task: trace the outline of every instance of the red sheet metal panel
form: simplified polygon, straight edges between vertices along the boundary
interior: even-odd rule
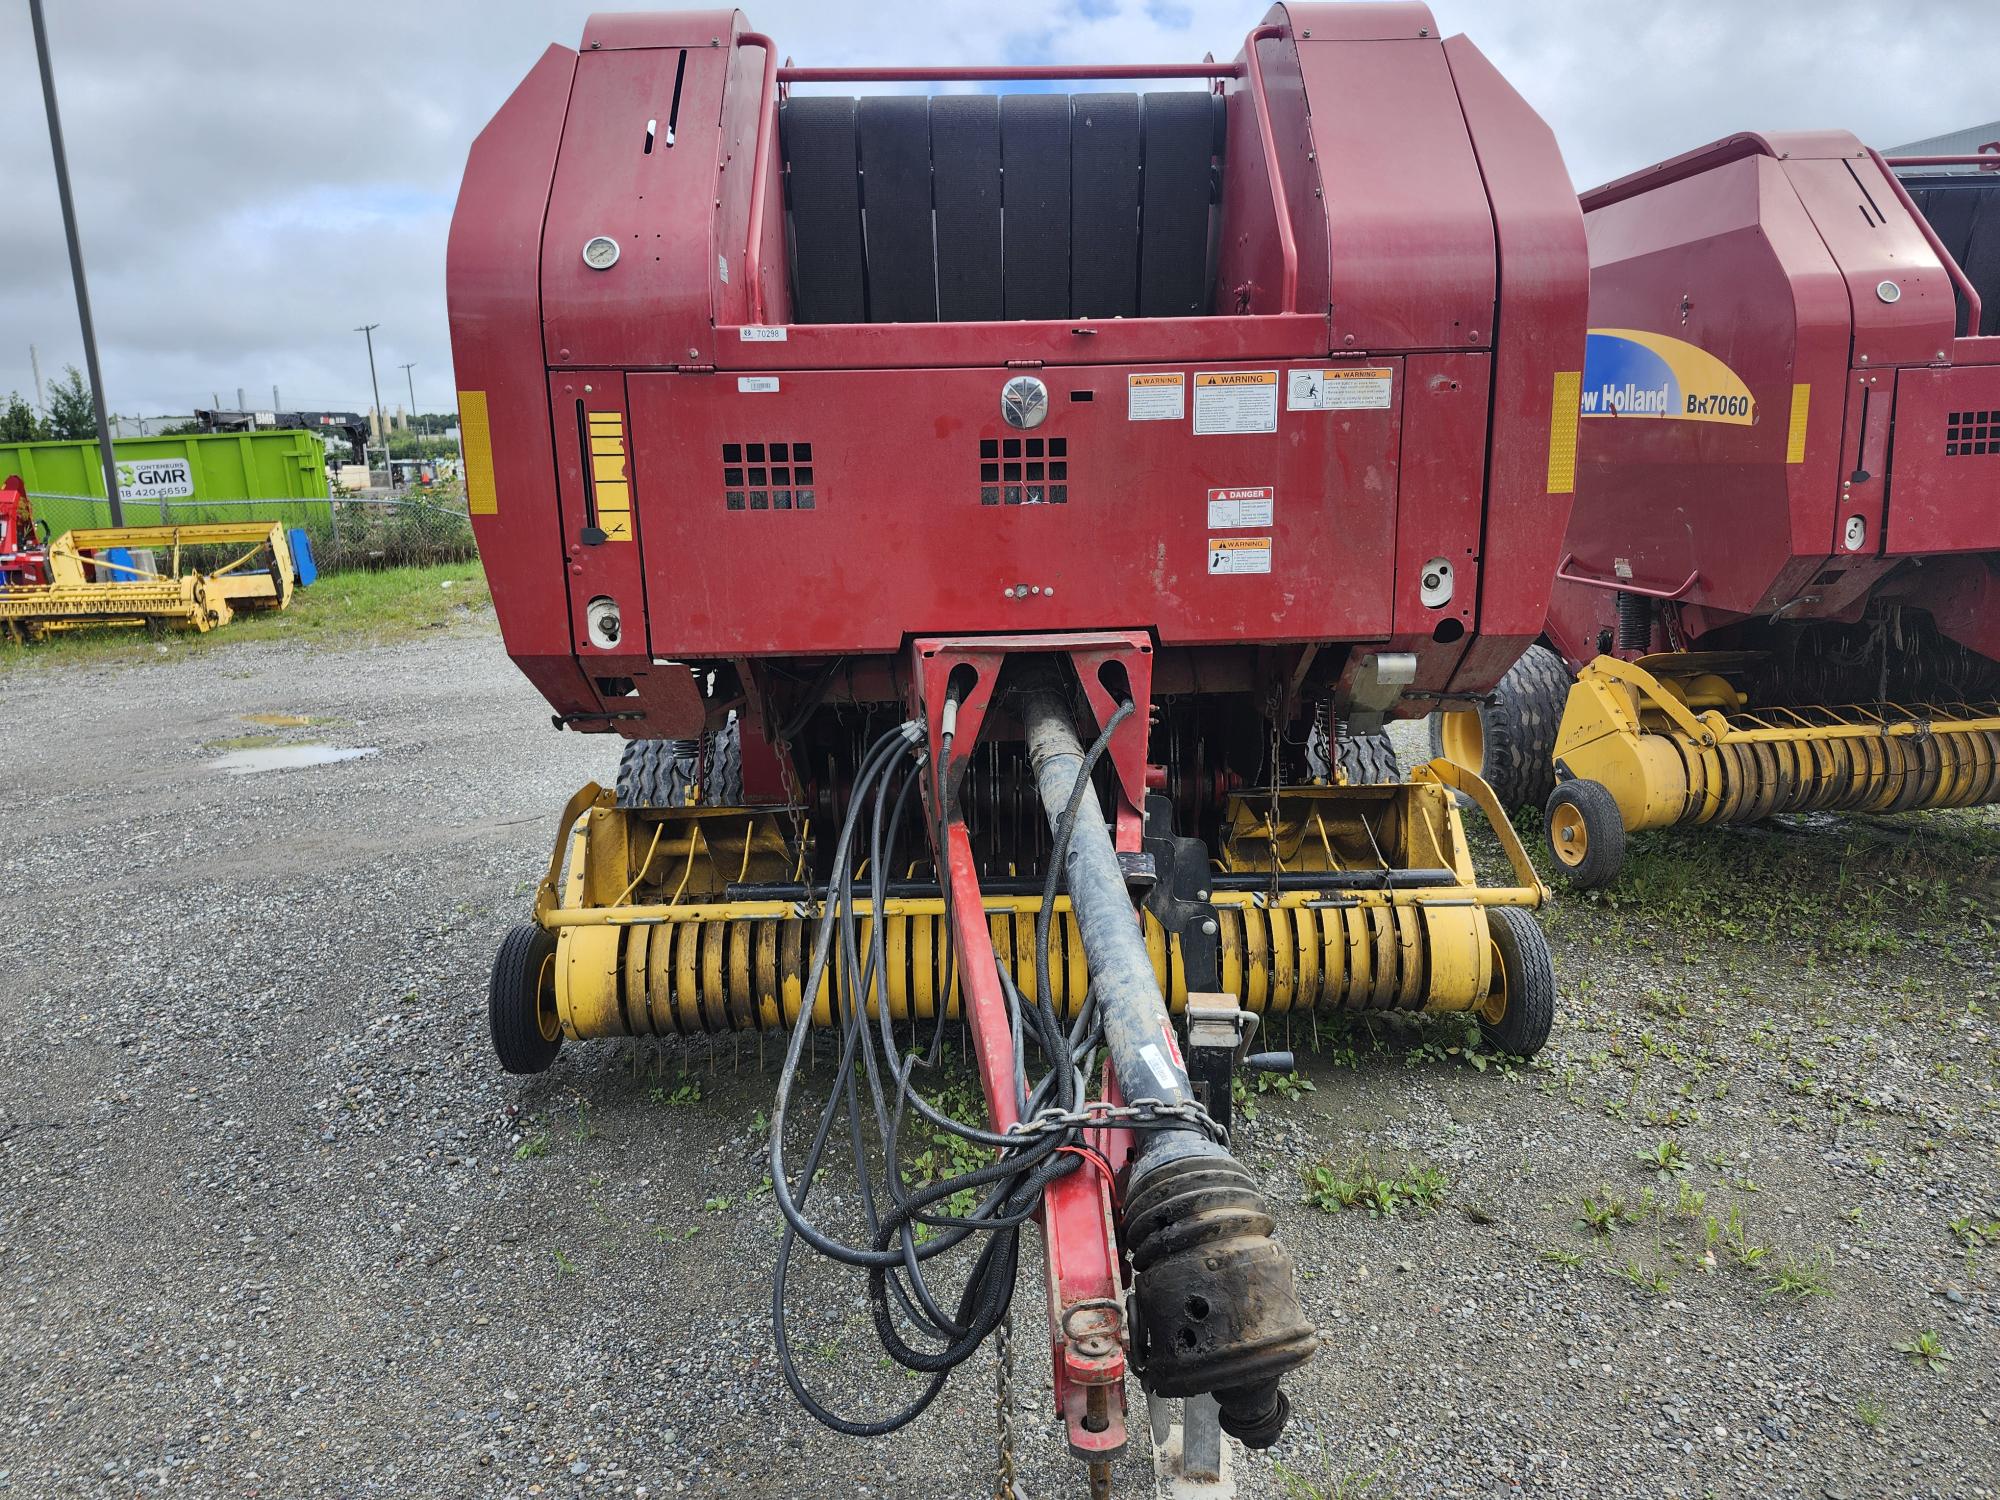
[[[1052,415],[1032,431],[1006,426],[999,401],[1010,370],[790,371],[768,377],[643,375],[631,378],[634,434],[652,472],[674,478],[640,491],[654,652],[691,657],[896,650],[907,634],[1155,627],[1163,644],[1373,638],[1390,632],[1402,372],[1398,360],[1384,360],[1383,406],[1292,411],[1285,363],[1045,371]],[[1165,406],[1130,376],[1180,377]],[[1202,376],[1251,379],[1212,401]],[[1008,503],[1008,492],[1040,486],[1043,503]],[[1184,403],[1179,419],[1132,418]],[[1268,409],[1272,431],[1201,431],[1201,427],[1261,427]]]
[[[597,707],[572,659],[562,537],[553,486],[554,460],[542,366],[542,332],[536,270],[543,221],[576,55],[567,48],[551,46],[476,140],[469,156],[447,249],[447,283],[453,354],[472,484],[469,496],[472,522],[507,649],[560,713]]]
[[[727,9],[704,11],[655,11],[599,12],[589,15],[585,25],[582,44],[584,51],[673,47],[701,48],[726,46],[742,22],[741,12]]]
[[[2000,550],[2000,364],[1943,369],[1908,369],[1898,372],[1895,411],[1895,449],[1884,541],[1887,552],[1898,555]]]
[[[1848,380],[1849,309],[1846,285],[1778,160],[1753,153],[1594,210],[1587,217],[1591,256],[1591,324],[1602,340],[1654,336],[1690,366],[1706,355],[1745,388],[1754,402],[1747,421],[1615,413],[1627,387],[1616,361],[1586,364],[1585,413],[1579,421],[1578,495],[1564,547],[1579,573],[1666,591],[1697,575],[1685,598],[1692,606],[1744,613],[1773,608],[1795,596],[1834,548]],[[1560,616],[1577,596],[1559,587],[1552,610]],[[1557,627],[1567,639],[1588,633],[1574,620]]]
[[[1221,239],[1214,304],[1217,311],[1235,316],[1279,312],[1281,259],[1262,132],[1246,77],[1225,83],[1226,118]],[[1320,173],[1312,147],[1308,106],[1295,41],[1289,36],[1272,36],[1253,42],[1260,63],[1285,199],[1289,209],[1299,264],[1298,309],[1317,309],[1320,314],[1311,353],[1322,353],[1326,346],[1325,310],[1329,301],[1328,225]],[[1278,6],[1266,18],[1268,24],[1285,24],[1285,7]]]
[[[1395,573],[1394,628],[1398,635],[1425,635],[1444,646],[1469,638],[1475,623],[1479,576],[1479,551],[1484,510],[1480,491],[1466,481],[1485,464],[1491,357],[1484,354],[1411,355],[1406,363]],[[1452,567],[1451,602],[1440,608],[1425,604],[1422,585],[1432,562],[1442,559]],[[1450,680],[1449,661],[1439,682]]]
[[[1325,189],[1331,234],[1332,344],[1335,351],[1483,347],[1492,337],[1495,276],[1493,227],[1483,184],[1442,46],[1434,40],[1350,42],[1300,38],[1298,48],[1305,90],[1312,103],[1312,139]]]
[[[1948,276],[1917,223],[1903,210],[1883,172],[1852,142],[1849,153],[1832,158],[1802,159],[1796,154],[1782,164],[1784,173],[1845,279],[1852,310],[1853,334],[1852,364],[1859,366],[1928,362],[1948,358],[1955,325],[1954,293]]]
[[[1491,369],[1492,397],[1487,453],[1477,643],[1468,651],[1451,683],[1459,691],[1489,690],[1542,628],[1559,541],[1571,507],[1571,464],[1567,449],[1574,375],[1582,366],[1588,263],[1582,220],[1552,133],[1482,55],[1464,37],[1453,37],[1443,48],[1492,212],[1498,248],[1499,319]]]
[[[1406,40],[1439,37],[1441,33],[1428,5],[1412,0],[1354,0],[1350,3],[1296,3],[1274,7],[1266,21],[1286,20],[1305,40],[1332,41]]]
[[[711,314],[717,250],[714,212],[688,213],[689,203],[711,205],[716,193],[722,91],[736,49],[665,47],[584,53],[579,59],[542,241],[541,282],[547,365],[551,368],[672,366],[714,362]],[[583,248],[599,236],[619,246],[617,261],[604,270],[585,263]],[[682,125],[673,147],[664,145],[665,124],[677,116]],[[656,121],[652,150],[646,150],[648,121]]]

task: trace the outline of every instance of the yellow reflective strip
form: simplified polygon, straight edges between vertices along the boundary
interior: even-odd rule
[[[1570,494],[1574,493],[1575,465],[1582,371],[1557,371],[1554,376],[1548,466],[1547,489],[1550,494]]]
[[[623,432],[623,413],[619,411],[590,411],[587,416],[592,430],[600,430],[604,432]]]
[[[592,458],[593,477],[601,485],[608,482],[622,484],[626,480],[625,465],[625,455],[621,451],[614,455],[599,455]]]
[[[611,511],[622,512],[630,509],[629,488],[625,482],[600,482],[596,484],[594,492],[599,512]]]
[[[590,450],[593,455],[613,454],[623,457],[627,451],[622,435],[601,436],[593,434],[590,439]]]
[[[1791,465],[1804,462],[1808,422],[1810,391],[1810,383],[1796,383],[1793,388],[1786,462]]]
[[[495,487],[487,399],[485,391],[460,391],[458,395],[461,435],[465,464],[468,510],[471,515],[497,515],[497,496]]]
[[[606,541],[628,542],[632,540],[630,512],[620,511],[613,513],[600,512],[598,519],[600,528],[604,534]]]

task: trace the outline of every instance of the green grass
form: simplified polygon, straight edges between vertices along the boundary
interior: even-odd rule
[[[1913,1363],[1934,1371],[1941,1370],[1956,1358],[1945,1349],[1941,1338],[1935,1331],[1919,1331],[1912,1339],[1892,1345],[1895,1350],[1903,1354]]]
[[[1342,1169],[1325,1162],[1306,1167],[1302,1174],[1305,1186],[1304,1203],[1328,1214],[1360,1209],[1380,1218],[1396,1218],[1405,1207],[1421,1215],[1441,1205],[1449,1182],[1443,1170],[1426,1163],[1411,1164],[1399,1171],[1385,1173],[1377,1169],[1367,1155]]]
[[[1817,828],[1783,820],[1776,831],[1725,827],[1658,830],[1632,836],[1623,876],[1605,892],[1569,893],[1541,914],[1551,935],[1598,943],[1610,933],[1640,937],[1651,947],[1666,932],[1692,948],[1721,943],[1775,944],[1801,953],[1862,957],[1899,954],[1914,940],[1993,935],[2000,927],[1993,914],[2000,894],[2000,817],[1982,808],[1879,817],[1846,813]],[[1523,812],[1516,825],[1545,879],[1555,878],[1539,815]]]
[[[45,663],[174,660],[189,654],[254,643],[292,640],[370,644],[406,639],[427,630],[490,618],[490,596],[481,566],[475,561],[324,575],[313,586],[295,591],[292,607],[281,613],[243,613],[228,625],[206,634],[176,630],[156,639],[143,628],[114,628],[67,631],[40,642],[26,643],[0,638],[0,673]]]

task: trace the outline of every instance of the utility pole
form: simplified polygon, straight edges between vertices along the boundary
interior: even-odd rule
[[[372,332],[379,327],[379,323],[359,327],[354,330],[363,332],[367,344],[374,401],[374,412],[376,433],[384,449],[385,464],[392,491],[395,487],[395,474],[389,452],[386,424],[379,392],[379,383],[372,351]]]
[[[104,394],[62,134],[41,0],[28,0],[56,176],[96,422],[99,449],[111,525],[116,527],[124,525],[114,451],[107,417]]]
[[[414,424],[416,420],[417,410],[414,395],[413,378],[410,373],[416,362],[401,363],[401,367],[406,373],[406,382],[410,397],[410,421]],[[413,425],[412,430],[417,430]]]
[[[42,377],[39,366],[37,347],[31,343],[29,348],[31,367],[35,390],[36,409],[38,414],[45,417],[47,413],[46,401]]]

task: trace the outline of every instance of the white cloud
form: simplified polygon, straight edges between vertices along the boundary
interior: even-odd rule
[[[385,401],[404,399],[398,362],[415,359],[418,402],[435,409],[451,400],[442,259],[448,214],[469,141],[549,41],[575,44],[591,4],[493,0],[327,6],[296,0],[48,0],[50,26],[110,401],[119,411],[179,411],[242,387],[255,404],[279,384],[287,404],[366,407],[367,359],[354,325],[377,321]],[[1859,0],[1682,0],[1669,11],[1593,0],[1433,0],[1442,30],[1468,32],[1555,128],[1580,187],[1737,130],[1840,126],[1883,145],[1991,118],[1991,18],[1985,5],[1936,4],[1914,15]],[[1185,60],[1233,54],[1264,8],[1205,0],[1099,0],[1063,10],[885,0],[865,7],[786,0],[750,14],[799,63]],[[44,371],[81,360],[25,6],[0,9],[0,298],[0,390],[29,387],[27,344],[39,345]]]

